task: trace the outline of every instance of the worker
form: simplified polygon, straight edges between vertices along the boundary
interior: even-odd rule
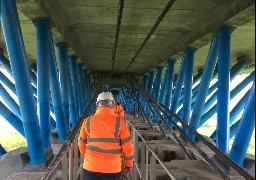
[[[94,115],[85,119],[82,125],[80,132],[80,136],[78,139],[78,144],[81,155],[84,157],[83,170],[83,175],[84,179],[89,180],[100,179],[109,180],[119,180],[121,176],[122,166],[122,155],[124,158],[124,170],[126,174],[129,173],[133,165],[133,150],[132,139],[125,123],[123,119],[118,118],[114,113],[113,107],[114,103],[113,95],[109,92],[103,92],[98,95],[97,99],[96,104],[97,109]]]
[[[114,93],[114,100],[116,100],[115,102],[116,102],[113,107],[114,111],[114,112],[117,116],[118,117],[121,119],[124,119],[124,109],[121,103],[117,102],[117,98],[116,97]]]
[[[114,110],[114,112],[117,116],[118,117],[121,119],[124,119],[124,115],[125,117],[123,106],[122,107],[121,103],[116,103],[113,108]]]
[[[124,109],[121,103],[117,102],[117,97],[118,91],[114,90],[112,90],[112,92],[115,102],[116,102],[113,107],[114,111],[114,112],[120,119],[124,119],[125,115],[124,113]]]

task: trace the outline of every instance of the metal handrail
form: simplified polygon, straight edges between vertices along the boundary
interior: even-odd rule
[[[71,146],[73,146],[74,141],[77,140],[78,136],[78,134],[82,125],[83,121],[88,115],[92,104],[96,96],[96,93],[94,93],[90,101],[83,114],[80,118],[78,122],[68,137],[64,142],[60,150],[53,161],[50,163],[45,173],[41,179],[42,180],[48,180],[53,174],[57,169],[58,165],[60,164],[64,157],[66,153],[70,150]]]
[[[144,90],[141,88],[140,88],[145,94],[146,95],[152,99],[153,103],[155,103],[157,107],[163,110],[162,112],[163,112],[175,127],[179,130],[180,128],[171,118],[167,116],[167,112],[168,113],[174,117],[176,119],[190,131],[203,143],[208,147],[214,152],[215,152],[218,157],[226,161],[222,162],[230,166],[246,179],[254,179],[254,177],[244,169],[238,165],[231,159],[225,154],[220,151],[220,150],[207,140],[195,130],[190,126],[187,124],[175,114],[172,112],[161,103],[158,101],[154,100],[153,96],[152,96]],[[194,142],[189,138],[187,138],[187,139],[196,150],[202,155],[201,153],[204,153],[206,157],[206,154],[203,152],[199,152],[200,148],[193,145]],[[208,159],[207,162],[214,167],[215,166],[215,168],[220,169],[213,164],[216,164],[214,163],[209,161],[213,161],[210,159]],[[224,175],[225,177],[225,174],[221,174]],[[183,135],[186,136],[186,134]]]
[[[132,127],[132,130],[135,131],[145,144],[146,147],[158,161],[169,176],[172,180],[175,180],[176,178],[174,176],[167,167],[157,154],[154,152],[152,148],[151,148],[143,137],[136,129],[127,118],[127,122],[128,122],[130,127]],[[146,180],[148,177],[146,174]],[[139,168],[138,171],[139,173]],[[147,174],[147,170],[146,173]],[[147,157],[146,158],[147,160]]]

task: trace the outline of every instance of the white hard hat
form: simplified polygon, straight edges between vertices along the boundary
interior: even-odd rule
[[[114,102],[114,100],[113,96],[111,92],[103,92],[98,95],[96,103],[103,100],[110,100]]]

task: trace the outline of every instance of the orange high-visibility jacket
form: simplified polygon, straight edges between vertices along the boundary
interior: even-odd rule
[[[79,149],[81,153],[84,157],[84,161],[83,168],[89,171],[95,172],[108,173],[117,173],[121,171],[122,161],[122,152],[124,157],[124,165],[128,167],[133,167],[133,150],[132,139],[125,123],[123,119],[118,118],[114,113],[113,108],[105,107],[99,107],[94,115],[84,120],[83,124],[80,131],[80,136],[78,139],[78,143]]]
[[[114,112],[120,119],[124,119],[124,109],[122,105],[120,104],[118,104],[120,105],[116,104],[113,106]]]

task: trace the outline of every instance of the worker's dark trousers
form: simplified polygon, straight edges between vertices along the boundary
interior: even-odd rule
[[[120,180],[121,174],[121,172],[117,173],[104,173],[94,172],[88,171],[84,169],[83,170],[83,179],[86,180]]]

